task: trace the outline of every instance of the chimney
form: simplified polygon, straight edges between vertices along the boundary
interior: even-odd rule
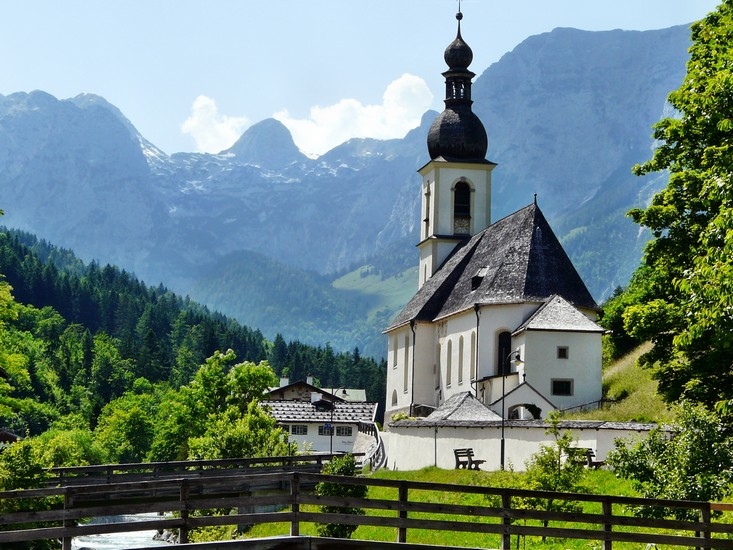
[[[309,375],[306,378],[306,382],[307,384],[312,386],[313,384],[313,376]]]
[[[281,387],[281,388],[286,386],[289,385],[289,378],[285,377],[281,377],[280,379],[280,383],[279,387]]]

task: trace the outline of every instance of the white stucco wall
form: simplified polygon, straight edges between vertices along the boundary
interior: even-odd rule
[[[479,385],[478,392],[471,382],[471,371],[478,350],[478,362],[475,368],[475,380],[497,375],[499,371],[499,333],[512,332],[534,313],[539,304],[485,305],[479,309],[478,325],[475,311],[471,309],[433,323],[416,323],[414,327],[415,346],[413,350],[413,332],[408,324],[388,334],[387,418],[399,411],[408,411],[411,403],[436,407],[454,394],[469,391],[476,394],[487,405],[496,402],[501,381],[490,380]],[[543,417],[549,411],[548,402],[562,409],[594,402],[602,397],[601,362],[601,333],[556,331],[525,331],[511,338],[511,351],[519,349],[521,361],[512,365],[512,371],[518,374],[506,380],[505,388],[507,393],[525,380],[545,397],[545,402],[536,404],[543,410]],[[569,380],[572,384],[572,396],[552,395],[552,380]],[[556,355],[558,347],[568,348],[568,359],[562,359]],[[405,386],[405,369],[407,369],[407,390]],[[396,393],[397,405],[392,404]],[[472,348],[472,336],[476,344]]]
[[[445,469],[455,468],[453,449],[471,447],[477,459],[487,460],[480,468],[487,471],[500,470],[501,425],[487,427],[436,427],[427,425],[423,427],[410,427],[390,426],[388,431],[382,433],[388,458],[387,467],[394,470],[416,470],[426,467],[435,466]],[[547,427],[541,426],[516,427],[507,425],[504,430],[505,450],[505,468],[517,471],[523,471],[528,460],[539,451],[542,444],[551,444],[555,439],[545,433]],[[647,436],[650,427],[644,426],[637,429],[572,429],[577,447],[593,449],[597,460],[603,461],[614,446],[615,439],[636,439]]]
[[[419,281],[420,286],[432,275],[455,246],[456,241],[426,240],[437,235],[454,235],[453,200],[454,185],[463,177],[471,189],[471,205],[470,234],[474,235],[490,225],[491,199],[491,175],[494,165],[441,162],[430,162],[419,171],[422,177],[420,231],[420,258]]]
[[[475,379],[480,379],[497,374],[499,370],[498,345],[499,334],[503,332],[511,332],[523,323],[537,308],[540,304],[512,304],[508,305],[496,305],[480,307],[478,321],[475,310],[471,309],[446,318],[437,323],[437,331],[441,354],[440,360],[441,372],[441,394],[444,400],[457,393],[476,390],[470,383],[470,368],[476,354],[471,352],[471,334],[477,334],[478,360]],[[459,383],[460,361],[460,340],[462,336],[464,343],[463,348],[464,356],[463,360],[464,376],[463,383]],[[448,356],[449,342],[452,353],[450,379],[448,381]],[[484,403],[492,402],[487,394]],[[516,348],[516,344],[512,342],[512,350]]]
[[[429,163],[420,173],[423,177],[423,192],[421,214],[421,221],[427,217],[427,211],[425,207],[425,191],[429,182],[431,186],[430,225],[428,234],[448,235],[453,233],[453,190],[455,185],[461,178],[465,178],[472,190],[471,197],[471,222],[470,233],[474,234],[482,230],[490,225],[491,199],[491,175],[492,165],[442,162]]]
[[[403,411],[409,414],[410,404],[414,403],[435,406],[435,372],[436,366],[435,355],[435,326],[431,323],[416,323],[411,328],[409,324],[398,328],[388,333],[388,364],[386,386],[386,405],[385,418],[389,420],[394,413]],[[393,403],[395,395],[397,402]]]
[[[526,381],[560,409],[565,409],[595,402],[602,398],[602,367],[601,332],[567,332],[542,330],[524,332],[523,358],[524,364],[520,366],[520,372],[526,374]],[[553,380],[571,381],[572,395],[557,395],[552,392]],[[558,351],[560,347],[567,349],[567,358],[558,358]]]
[[[331,448],[331,437],[326,435],[318,435],[318,427],[324,425],[321,423],[291,422],[288,426],[296,425],[307,426],[308,431],[307,435],[289,435],[289,441],[297,443],[299,451],[304,452],[330,452]],[[333,426],[338,427],[351,427],[351,436],[338,436],[335,430],[332,442],[333,448],[333,452],[352,452],[358,432],[358,423],[350,424],[340,423]]]

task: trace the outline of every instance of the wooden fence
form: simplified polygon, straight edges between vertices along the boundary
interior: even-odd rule
[[[178,529],[181,543],[187,543],[190,529],[218,525],[251,525],[276,522],[289,524],[290,537],[300,537],[302,525],[317,522],[381,527],[393,533],[387,537],[405,544],[412,529],[480,533],[492,536],[490,544],[509,550],[511,537],[539,536],[597,541],[604,550],[611,550],[614,542],[705,548],[733,548],[733,525],[713,518],[715,510],[728,510],[728,505],[594,495],[540,492],[512,489],[386,480],[363,477],[346,477],[294,472],[281,472],[218,477],[169,479],[120,483],[84,485],[0,492],[0,547],[19,542],[46,539],[62,539],[65,550],[71,548],[71,539],[76,536],[130,531]],[[308,488],[321,481],[385,488],[378,491],[391,498],[350,498],[317,496]],[[696,510],[700,515],[698,522],[636,517],[630,507]],[[526,507],[527,499],[583,502],[597,511],[580,513],[550,512]],[[87,518],[157,512],[162,515],[141,522],[92,524],[85,522]],[[481,505],[460,505],[441,503],[435,495],[445,492],[482,495]],[[322,505],[363,508],[369,512],[365,516],[319,512]],[[282,548],[295,546],[258,545],[255,540],[237,546],[243,548]],[[376,548],[383,543],[363,543],[362,548]],[[225,515],[217,515],[214,510],[225,511]],[[263,506],[275,511],[261,511]],[[334,547],[324,543],[321,548]]]
[[[199,478],[232,476],[279,471],[320,473],[324,465],[335,456],[342,456],[343,453],[330,454],[302,455],[271,457],[206,460],[198,460],[113,464],[51,468],[41,483],[46,486],[57,486],[103,484],[185,478]],[[37,485],[36,480],[29,480],[29,484]]]

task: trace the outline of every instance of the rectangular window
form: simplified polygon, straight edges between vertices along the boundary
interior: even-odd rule
[[[566,346],[559,346],[557,349],[557,358],[560,359],[568,359],[569,357],[569,348]]]
[[[561,396],[573,396],[573,379],[554,379],[551,381],[552,387],[552,395]]]
[[[307,425],[292,425],[291,428],[291,434],[294,435],[308,435],[308,429]]]
[[[353,432],[353,428],[350,426],[337,426],[336,429],[336,435],[342,437],[351,437]]]
[[[329,436],[333,435],[333,427],[329,425],[323,425],[318,427],[318,435],[321,436]]]
[[[290,433],[290,426],[288,425],[279,425],[280,428],[286,433]]]

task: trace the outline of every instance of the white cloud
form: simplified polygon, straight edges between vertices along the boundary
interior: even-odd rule
[[[195,141],[198,152],[217,153],[232,146],[242,133],[251,123],[246,117],[235,117],[219,114],[215,100],[204,95],[199,95],[192,104],[192,112],[181,126],[183,134],[190,134]]]
[[[432,104],[433,96],[424,80],[414,75],[405,74],[389,84],[383,96],[382,105],[364,105],[355,99],[344,99],[333,105],[324,107],[316,106],[310,109],[309,117],[305,119],[292,119],[286,109],[277,113],[273,116],[282,122],[290,131],[296,144],[304,153],[320,155],[353,137],[363,137],[386,139],[402,137],[410,130],[418,125],[423,114]]]

